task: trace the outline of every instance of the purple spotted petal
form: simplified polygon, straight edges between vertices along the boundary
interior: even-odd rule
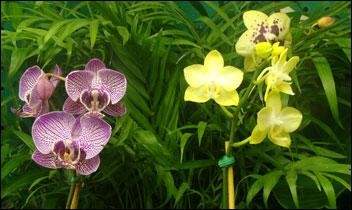
[[[90,111],[99,112],[103,110],[110,102],[110,96],[108,92],[104,90],[94,89],[92,90],[84,90],[81,95],[80,98],[80,102]]]
[[[88,159],[83,159],[80,161],[75,165],[76,171],[78,173],[82,175],[89,175],[97,170],[100,164],[100,159],[98,155],[97,155],[92,158]]]
[[[89,71],[79,70],[71,72],[67,75],[65,84],[66,90],[66,91],[69,96],[73,101],[77,101],[79,98],[82,91],[90,88],[92,81],[94,77],[94,73]]]
[[[121,100],[121,99],[124,95],[126,91],[127,83],[125,76],[121,73],[117,71],[109,69],[103,69],[98,71],[98,78],[100,79],[101,83],[106,91],[108,91],[110,95],[110,99],[112,104],[115,104]]]
[[[53,74],[57,76],[61,76],[62,75],[62,71],[60,67],[57,65],[55,65],[55,67],[53,71]],[[50,81],[54,87],[55,89],[56,87],[60,81],[61,80],[55,77],[53,75],[50,79]]]
[[[104,69],[105,68],[105,64],[99,59],[98,58],[94,58],[92,59],[86,64],[85,69],[85,70],[95,72],[93,73],[97,73],[100,69]]]
[[[54,154],[53,153],[45,154],[39,153],[41,152],[37,150],[36,149],[32,155],[32,159],[38,164],[44,167],[53,169],[60,168],[60,165],[57,159],[57,156]]]
[[[39,116],[34,122],[32,128],[32,135],[34,143],[36,147],[41,153],[46,154],[50,153],[53,148],[54,144],[59,141],[63,141],[71,139],[71,131],[73,126],[75,122],[75,119],[73,115],[65,112],[59,111],[52,112]]]
[[[41,76],[45,73],[37,66],[33,66],[33,67],[28,68],[23,74],[20,79],[19,84],[19,98],[24,101],[28,103],[28,96],[37,82],[40,76]]]
[[[79,101],[76,102],[74,101],[69,97],[65,100],[63,107],[63,111],[70,113],[74,115],[80,115],[86,112],[87,111],[84,105]]]
[[[81,117],[81,130],[82,128],[81,134],[79,138],[79,143],[81,148],[85,151],[86,155],[86,159],[89,159],[99,154],[105,145],[108,141],[111,135],[111,126],[103,120],[97,117],[91,116],[85,116]]]
[[[115,104],[110,104],[102,111],[106,113],[107,113],[107,114],[112,116],[117,117],[123,116],[126,112],[126,107],[121,103],[123,102],[119,102]]]

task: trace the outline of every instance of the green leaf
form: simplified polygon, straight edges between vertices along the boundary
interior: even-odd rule
[[[154,166],[156,167],[157,173],[160,178],[163,182],[164,183],[167,190],[168,197],[175,196],[177,191],[172,174],[168,171],[166,170],[162,167],[158,165]]]
[[[22,65],[26,58],[29,52],[30,48],[14,48],[11,55],[11,63],[9,69],[9,73],[8,73],[10,78],[17,72]]]
[[[188,140],[192,135],[191,133],[185,133],[181,136],[180,145],[180,150],[181,154],[180,161],[182,163],[184,151],[185,146]]]
[[[13,157],[8,161],[1,167],[1,180],[2,180],[10,173],[15,169],[20,166],[23,162],[29,159],[29,155],[27,154],[23,154],[25,155],[20,155]]]
[[[322,57],[315,57],[312,59],[317,71],[322,83],[332,114],[334,119],[338,124],[341,128],[343,127],[339,119],[339,114],[337,98],[334,79],[330,66],[326,58],[321,56]]]
[[[36,150],[35,149],[35,147],[31,136],[25,133],[18,130],[12,130],[12,131],[15,135],[19,137],[19,139],[23,141],[30,149],[32,151]]]
[[[343,179],[339,177],[332,174],[324,173],[320,173],[323,175],[327,177],[329,177],[333,179],[341,184],[350,191],[351,191],[351,187],[350,183],[348,183]],[[349,180],[350,182],[350,179]]]
[[[98,32],[99,22],[98,20],[95,20],[91,22],[90,25],[90,30],[89,28],[90,34],[90,46],[92,50],[94,46],[94,44],[95,44]]]
[[[52,25],[45,35],[44,38],[44,43],[45,43],[58,32],[60,28],[64,26],[65,24],[70,22],[72,20],[64,20],[59,22],[58,22]]]
[[[316,176],[312,173],[308,171],[301,171],[298,173],[305,175],[310,178],[314,181],[319,191],[321,191],[321,187],[319,182]]]
[[[204,134],[205,129],[207,125],[207,123],[202,121],[201,120],[198,124],[198,130],[197,128],[198,137],[199,147],[201,144],[202,138]]]
[[[262,177],[259,177],[251,186],[247,194],[246,201],[247,206],[249,206],[250,203],[257,193],[263,188],[263,184]]]
[[[281,171],[274,171],[267,174],[266,174],[262,177],[263,187],[263,199],[266,207],[268,207],[267,202],[270,194],[272,190],[278,182],[280,178],[283,174],[283,172]]]
[[[33,181],[33,182],[29,188],[28,190],[31,191],[31,189],[42,181],[50,177],[48,176],[43,176],[45,177],[41,177]]]
[[[292,198],[297,209],[298,207],[299,209],[299,205],[297,193],[297,187],[296,183],[297,179],[297,174],[295,170],[291,170],[287,172],[286,176],[286,180],[289,186],[290,191],[292,196]]]
[[[175,202],[174,206],[175,205],[179,202],[183,195],[189,187],[188,183],[184,182],[183,182],[177,191],[175,197]]]
[[[118,26],[116,27],[118,32],[121,36],[123,40],[122,41],[123,45],[125,45],[125,43],[129,40],[130,36],[130,34],[127,28],[122,26]]]
[[[327,208],[336,209],[336,197],[335,192],[333,186],[329,180],[325,177],[319,173],[316,174],[316,175],[321,184],[322,187],[325,192],[326,195],[329,203],[329,207]]]
[[[341,37],[339,38],[335,38],[334,40],[342,49],[346,55],[350,62],[351,62],[351,39],[349,38],[345,38]]]

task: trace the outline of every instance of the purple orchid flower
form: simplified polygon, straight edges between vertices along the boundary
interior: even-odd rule
[[[21,110],[12,110],[19,116],[24,118],[29,117],[37,117],[49,111],[49,105],[48,101],[55,89],[59,82],[59,79],[55,77],[48,78],[44,71],[38,66],[32,66],[25,71],[21,77],[19,83],[19,98],[26,103],[24,105]],[[53,75],[60,76],[62,73],[61,69],[57,64],[53,71]]]
[[[68,97],[64,103],[63,108],[64,111],[77,115],[81,115],[88,111],[91,114],[96,114],[101,117],[105,115],[99,113],[103,112],[112,116],[121,116],[126,113],[126,109],[120,101],[125,94],[127,85],[127,80],[123,74],[115,70],[107,69],[105,65],[101,60],[94,58],[87,63],[84,70],[79,70],[73,71],[67,75],[65,84]]]
[[[103,120],[94,116],[83,116],[75,119],[73,115],[69,113],[61,111],[56,111],[42,115],[35,120],[32,129],[32,135],[36,149],[31,158],[38,164],[45,167],[55,169],[59,168],[74,169],[81,175],[88,175],[94,172],[98,169],[100,162],[99,154],[107,143],[111,135],[111,126]]]

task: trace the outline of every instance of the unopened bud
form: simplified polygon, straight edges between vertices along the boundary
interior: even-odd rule
[[[321,18],[317,21],[317,25],[321,28],[324,28],[332,25],[335,21],[335,19],[329,16],[326,16]]]

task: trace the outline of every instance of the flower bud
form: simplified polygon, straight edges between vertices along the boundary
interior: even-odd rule
[[[326,16],[321,18],[317,21],[317,25],[321,28],[323,28],[331,26],[335,21],[335,19],[329,16]]]

